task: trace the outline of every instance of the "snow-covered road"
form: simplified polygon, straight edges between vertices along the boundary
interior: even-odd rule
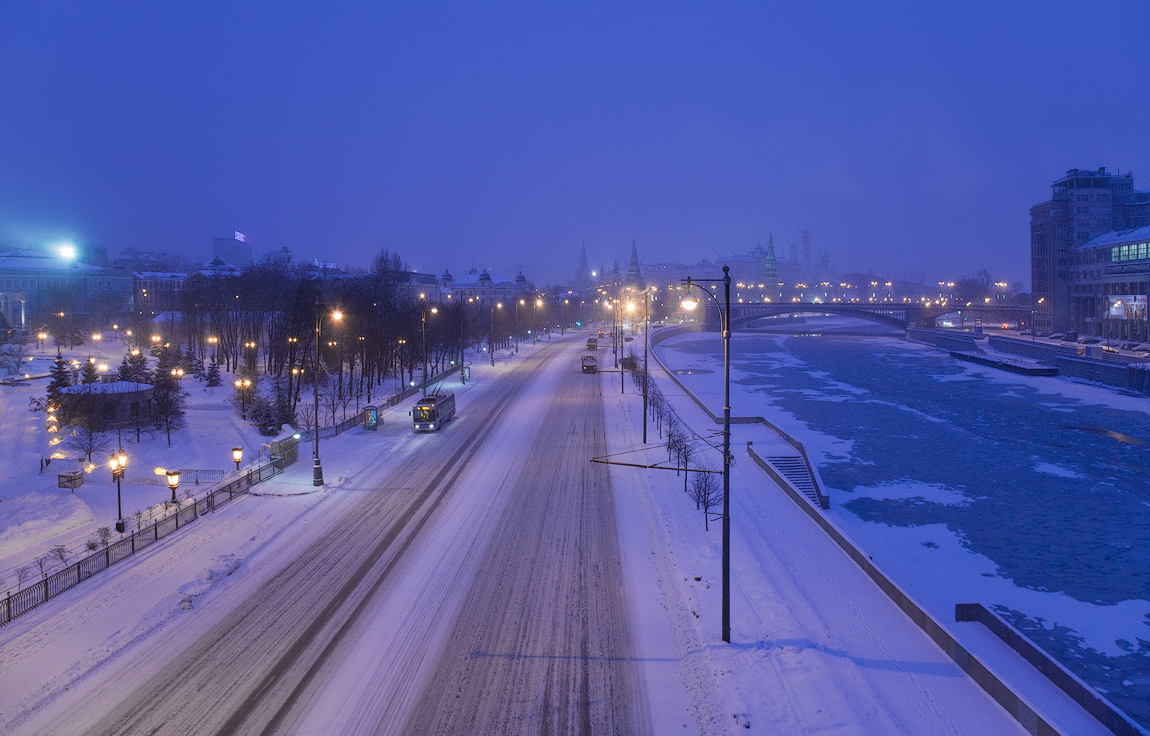
[[[726,733],[750,727],[781,733],[1013,734],[1021,728],[962,673],[754,467],[736,466],[736,644],[717,640],[716,532],[706,534],[676,475],[591,464],[588,459],[637,445],[638,400],[618,393],[618,377],[579,373],[579,344],[571,339],[538,346],[475,374],[477,380],[458,392],[460,415],[440,433],[414,435],[404,409],[392,410],[378,435],[357,430],[323,444],[328,488],[310,495],[310,469],[306,460],[256,490],[287,495],[243,499],[0,630],[0,729],[7,734],[167,734]],[[694,404],[668,390],[686,421],[706,429]]]

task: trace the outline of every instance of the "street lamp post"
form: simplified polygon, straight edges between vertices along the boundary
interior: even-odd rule
[[[565,334],[565,330],[567,319],[567,305],[570,301],[564,297],[562,310],[563,312],[563,320],[561,326],[561,336]]]
[[[166,474],[168,485],[172,493],[171,501],[179,506],[176,494],[180,479],[180,472],[177,470],[168,470]]]
[[[242,462],[243,448],[238,446],[232,448],[232,458],[236,465],[236,469],[239,470],[241,462]]]
[[[461,298],[459,302],[461,316],[460,323],[460,342],[459,351],[460,379],[461,385],[465,383],[466,374],[465,363],[465,328],[466,304],[472,300],[470,298],[466,302]]]
[[[123,519],[122,511],[121,481],[124,476],[126,468],[128,464],[128,457],[121,447],[118,452],[113,452],[109,463],[112,476],[115,480],[117,485],[117,509],[118,513],[117,520],[115,527],[118,533],[124,533],[125,529],[125,523]]]
[[[731,337],[730,322],[730,285],[729,266],[723,266],[723,279],[693,279],[689,277],[684,280],[688,287],[688,297],[682,301],[683,307],[689,311],[697,307],[699,302],[690,296],[690,286],[696,285],[713,299],[719,305],[718,299],[707,287],[699,285],[699,282],[721,282],[724,286],[724,301],[720,308],[720,323],[724,352],[723,488],[722,543],[722,640],[730,644],[730,482],[730,342]]]
[[[533,345],[537,343],[538,329],[538,323],[537,314],[538,308],[542,303],[541,299],[537,298],[533,304],[533,318],[532,325],[533,339],[532,343]]]
[[[644,299],[644,330],[643,334],[644,340],[644,355],[642,388],[643,394],[643,443],[647,444],[647,403],[648,399],[647,388],[648,350],[647,339],[649,324],[649,297],[650,293],[649,289],[645,289],[643,293]]]
[[[619,306],[618,298],[612,307],[613,319],[612,336],[614,368],[619,369],[619,346],[620,342],[618,332],[619,326],[618,322]]]
[[[250,379],[236,379],[234,385],[241,394],[241,418],[246,421],[246,392],[250,389],[251,385]],[[175,375],[174,370],[172,375]]]
[[[520,331],[518,321],[518,306],[525,305],[525,299],[519,299],[515,304],[515,351],[517,355],[519,351],[519,339]]]
[[[421,314],[422,335],[423,343],[423,362],[422,371],[423,369],[422,393],[425,397],[427,394],[428,372],[428,359],[426,333],[427,315],[429,311],[432,315],[439,313],[437,307],[433,306],[428,310],[425,304]]]
[[[502,302],[497,302],[491,309],[491,330],[489,334],[489,343],[490,361],[492,368],[495,365],[494,352],[495,351],[494,342],[495,331],[494,324],[495,311],[502,308]]]
[[[332,319],[336,321],[341,320],[343,316],[341,311],[337,309],[333,310],[321,310],[321,299],[317,296],[315,300],[316,312],[315,341],[315,371],[313,377],[314,421],[313,444],[313,486],[324,486],[324,481],[319,451],[319,417],[320,411],[318,399],[318,385],[320,374],[320,342],[322,317],[329,311],[331,311]]]

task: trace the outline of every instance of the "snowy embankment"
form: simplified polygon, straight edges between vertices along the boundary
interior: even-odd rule
[[[672,472],[613,468],[613,483],[636,492],[619,496],[619,522],[630,574],[644,594],[636,597],[639,653],[665,652],[668,645],[661,622],[666,619],[687,690],[711,692],[712,698],[692,697],[696,703],[719,703],[696,715],[702,732],[719,732],[738,722],[780,733],[1021,733],[1023,728],[953,663],[767,475],[746,457],[745,442],[753,439],[756,448],[779,441],[765,426],[735,425],[732,429],[732,645],[720,642],[720,531],[716,522],[704,533],[702,515],[682,491],[682,480]],[[984,640],[980,654],[994,650],[1001,673],[1026,682],[1035,709],[1070,733],[1109,733],[1006,648]],[[640,401],[630,385],[609,410],[609,437],[612,453],[639,447]],[[685,422],[717,445],[716,425],[653,366],[661,388]],[[677,353],[674,369],[703,369],[697,382],[719,389],[701,395],[708,406],[721,407],[722,375],[703,357]],[[649,664],[648,682],[670,676],[657,656]],[[721,466],[721,453],[711,450],[702,456],[713,469]],[[658,595],[650,579],[658,580]]]
[[[832,508],[824,516],[869,555],[885,574],[909,591],[928,612],[945,625],[960,643],[999,674],[1043,715],[1070,733],[1094,733],[1101,727],[979,623],[954,624],[954,603],[994,599],[980,596],[988,585],[1010,583],[974,573],[973,582],[967,568],[984,558],[965,549],[953,533],[940,525],[903,528],[866,522],[841,507],[842,500],[832,495]],[[832,387],[817,395],[804,388],[803,394],[813,400],[844,401],[847,395],[864,402],[870,395],[859,387],[835,381],[833,377],[813,370],[789,352],[770,352],[766,363],[754,365],[757,373],[732,369],[732,403],[735,415],[760,414],[804,440],[813,462],[852,455],[852,441],[826,435],[789,414],[762,393],[763,377],[772,376],[783,366],[804,371]],[[693,370],[681,379],[710,406],[722,406],[721,358],[716,365],[716,349],[700,350],[698,340],[714,336],[684,336],[670,339],[657,349],[674,368]],[[855,490],[922,497],[949,503],[957,502],[957,494],[919,484]],[[747,425],[734,425],[733,432],[736,461],[741,456],[738,448],[746,438],[760,441],[751,435],[758,430]],[[929,555],[921,554],[923,534],[935,542]],[[931,350],[890,340],[904,350],[927,353]],[[1003,374],[1003,381],[1050,381]],[[740,355],[741,360],[767,360],[766,356]],[[770,501],[770,497],[754,497],[758,501]],[[761,509],[768,519],[773,512]],[[1070,385],[1067,390],[1087,388]],[[940,561],[940,552],[949,555]],[[917,573],[908,577],[908,568]],[[738,502],[737,485],[734,500]]]

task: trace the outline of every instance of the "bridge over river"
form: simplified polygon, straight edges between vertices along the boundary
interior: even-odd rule
[[[821,314],[847,315],[900,328],[913,327],[934,327],[938,318],[944,315],[957,313],[963,324],[972,326],[982,324],[989,325],[1013,322],[1026,327],[1030,326],[1032,312],[1029,308],[1013,306],[975,305],[961,307],[945,306],[925,306],[918,304],[869,303],[793,303],[731,303],[731,322],[733,327],[745,326],[758,319],[780,315]],[[718,329],[719,317],[717,308],[710,301],[706,317],[706,323],[709,329]]]

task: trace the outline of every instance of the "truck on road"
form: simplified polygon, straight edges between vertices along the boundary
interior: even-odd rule
[[[597,373],[597,359],[591,355],[584,355],[582,358],[582,373]]]

